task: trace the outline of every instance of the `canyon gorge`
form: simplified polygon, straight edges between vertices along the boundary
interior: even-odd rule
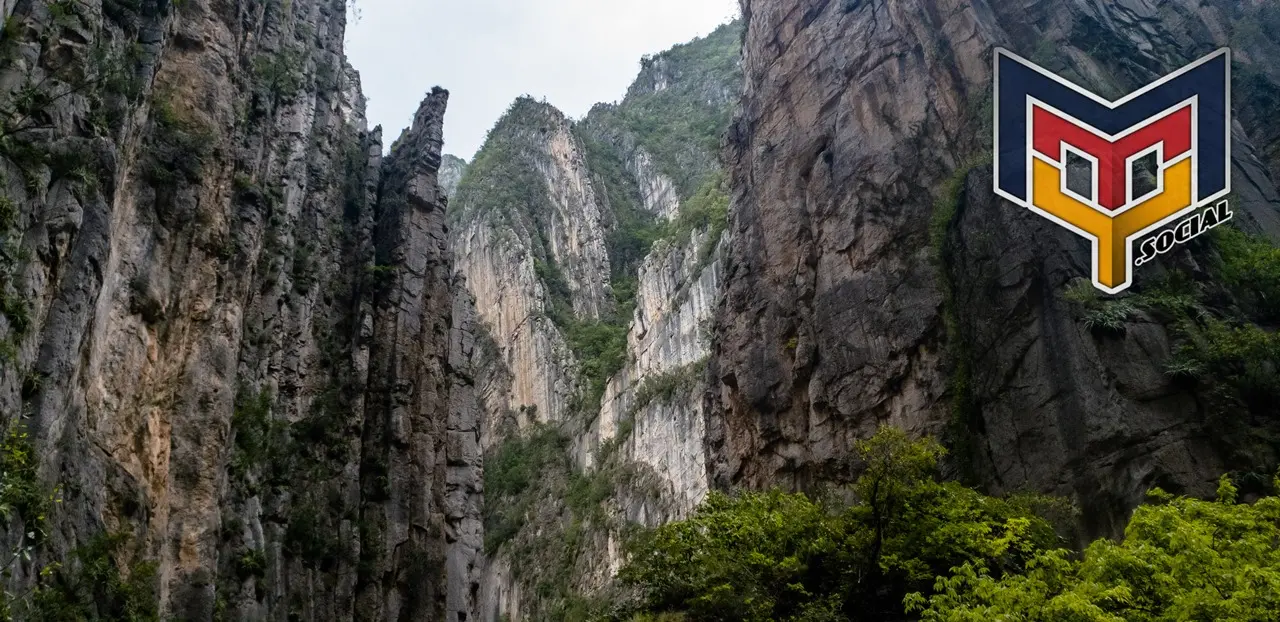
[[[576,119],[532,96],[514,100],[470,162],[444,152],[450,92],[436,86],[395,140],[368,125],[359,76],[342,51],[348,6],[340,0],[4,0],[0,51],[0,405],[7,436],[0,457],[0,517],[6,557],[4,614],[15,619],[343,620],[589,620],[629,597],[615,580],[634,534],[689,516],[712,491],[778,489],[816,493],[852,484],[863,469],[854,445],[886,424],[943,441],[945,476],[997,495],[1029,491],[1063,496],[1081,509],[1073,537],[1116,536],[1150,488],[1212,498],[1221,474],[1267,475],[1280,466],[1280,273],[1267,272],[1280,237],[1280,64],[1280,7],[1262,0],[741,0],[741,17],[700,38],[643,59],[628,92]],[[992,52],[1003,46],[1107,98],[1118,98],[1224,46],[1233,50],[1232,236],[1205,236],[1138,269],[1138,286],[1116,297],[1092,291],[1088,241],[992,193]]]

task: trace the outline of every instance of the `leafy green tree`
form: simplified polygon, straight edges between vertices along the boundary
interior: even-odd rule
[[[937,580],[932,597],[913,592],[905,600],[909,610],[921,612],[925,622],[1039,622],[1142,622],[1185,621],[1258,622],[1280,620],[1280,498],[1267,497],[1251,505],[1237,503],[1237,490],[1225,475],[1220,481],[1217,502],[1174,497],[1156,488],[1150,495],[1153,503],[1136,510],[1120,543],[1104,539],[1092,543],[1079,558],[1065,549],[1043,551],[1027,564],[1027,572],[996,577],[980,562],[965,563]]]
[[[629,563],[621,575],[624,582],[638,590],[645,612],[686,612],[692,619],[724,621],[786,620],[811,622],[853,619],[892,619],[903,616],[903,595],[932,586],[935,577],[958,565],[972,563],[1016,573],[1038,552],[1059,542],[1051,525],[1032,510],[1044,500],[1030,497],[1003,499],[988,497],[955,483],[937,482],[937,462],[945,452],[934,440],[913,440],[900,430],[887,427],[856,447],[867,468],[853,487],[857,502],[847,506],[780,491],[726,495],[713,492],[691,517],[645,534],[633,544]]]

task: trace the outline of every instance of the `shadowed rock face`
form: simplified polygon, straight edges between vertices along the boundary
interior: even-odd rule
[[[1212,481],[1224,470],[1270,464],[1272,451],[1244,455],[1213,440],[1202,394],[1173,382],[1162,370],[1171,353],[1171,331],[1144,312],[1130,319],[1123,336],[1095,336],[1074,316],[1062,294],[1070,280],[1090,272],[1088,241],[993,196],[989,166],[991,49],[1003,45],[1105,96],[1116,98],[1225,45],[1236,48],[1235,227],[1280,238],[1275,185],[1277,122],[1263,111],[1276,87],[1274,32],[1250,26],[1276,19],[1264,3],[1135,0],[1115,3],[918,0],[903,1],[744,0],[746,91],[726,146],[734,189],[718,335],[709,372],[716,382],[707,397],[709,470],[716,485],[809,487],[853,477],[852,443],[884,422],[952,439],[955,471],[970,473],[998,493],[1027,488],[1072,495],[1085,509],[1086,532],[1115,532],[1148,488],[1157,484],[1194,494],[1212,493]],[[1214,252],[1202,243],[1177,252],[1137,271],[1139,284],[1175,267],[1208,279],[1202,258]],[[936,212],[953,208],[957,213],[932,228]]]
[[[14,14],[0,41],[0,97],[6,125],[0,161],[0,195],[16,215],[3,227],[4,306],[0,337],[9,355],[0,360],[0,422],[29,430],[43,488],[60,485],[61,499],[31,564],[17,564],[7,587],[21,593],[40,567],[109,532],[125,536],[109,559],[127,575],[144,561],[155,564],[154,590],[164,619],[449,620],[474,615],[470,568],[479,547],[479,432],[465,368],[449,362],[452,337],[461,360],[470,327],[453,325],[443,194],[436,184],[447,91],[431,91],[393,153],[383,160],[381,129],[367,130],[358,76],[341,54],[346,10],[342,0],[254,3],[80,0],[56,15],[46,2],[3,3]],[[14,112],[15,90],[27,83],[59,95],[35,111]],[[10,551],[36,519],[19,512],[3,529]]]

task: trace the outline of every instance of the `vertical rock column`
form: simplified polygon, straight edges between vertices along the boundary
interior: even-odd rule
[[[460,279],[456,277],[452,284],[454,299],[449,365],[453,377],[446,445],[446,495],[444,508],[447,524],[447,569],[446,622],[459,622],[474,618],[479,596],[484,538],[482,517],[483,483],[481,439],[481,415],[483,410],[474,379],[485,371],[474,367],[477,346],[474,303]]]
[[[445,443],[449,412],[450,379],[446,369],[452,300],[449,290],[449,259],[446,253],[445,200],[437,184],[447,92],[437,87],[422,104],[411,127],[385,161],[376,214],[374,271],[379,274],[371,339],[367,416],[362,440],[361,487],[362,548],[356,606],[358,620],[443,620],[445,593]]]

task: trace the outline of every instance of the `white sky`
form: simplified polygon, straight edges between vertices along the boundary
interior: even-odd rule
[[[369,127],[382,124],[385,145],[389,145],[411,121],[421,99],[436,84],[451,91],[444,129],[444,151],[470,160],[489,130],[513,100],[524,93],[547,100],[573,118],[582,117],[594,103],[619,100],[638,72],[641,55],[655,53],[705,34],[738,15],[738,0],[355,0],[360,19],[348,21],[346,50],[351,63],[359,71],[367,100]]]

